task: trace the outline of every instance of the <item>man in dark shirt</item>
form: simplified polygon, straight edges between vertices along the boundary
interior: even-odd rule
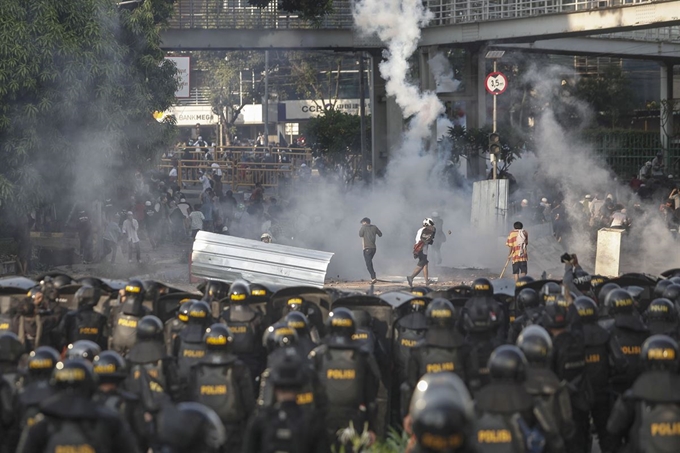
[[[376,252],[376,236],[382,237],[382,233],[377,226],[371,224],[370,218],[365,217],[361,221],[361,227],[358,235],[362,238],[363,253],[367,269],[371,277],[371,283],[373,284],[377,282],[376,275],[373,265],[373,258]]]

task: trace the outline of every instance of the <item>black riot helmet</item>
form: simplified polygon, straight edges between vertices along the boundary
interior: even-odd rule
[[[494,308],[491,304],[483,302],[476,302],[465,312],[464,319],[464,326],[466,331],[471,332],[486,332],[498,327],[498,314],[494,312]]]
[[[436,298],[428,304],[425,314],[429,326],[448,327],[454,327],[457,317],[456,311],[453,305],[449,300],[441,298]]]
[[[93,370],[96,376],[98,376],[100,382],[105,383],[119,383],[126,379],[127,375],[127,367],[125,359],[118,353],[112,350],[107,350],[102,352],[93,359]]]
[[[61,274],[57,275],[52,278],[52,283],[57,290],[61,288],[72,284],[73,281],[69,276]]]
[[[177,405],[177,410],[188,420],[194,420],[194,422],[188,421],[189,424],[200,428],[200,431],[196,434],[196,439],[200,439],[201,444],[199,450],[208,453],[219,453],[224,446],[227,438],[226,431],[222,422],[216,412],[212,409],[202,404],[195,402],[182,402]]]
[[[494,292],[493,286],[490,280],[486,278],[481,277],[474,280],[471,285],[472,296],[493,296]]]
[[[187,321],[191,324],[195,324],[204,325],[211,323],[211,311],[210,307],[207,302],[203,301],[194,300],[189,310],[188,316],[189,320]]]
[[[0,362],[6,362],[16,364],[19,360],[25,351],[25,347],[21,342],[16,334],[10,331],[3,331],[0,335]]]
[[[78,308],[92,308],[96,306],[101,296],[101,292],[99,288],[87,285],[84,285],[76,291],[74,299],[77,304]]]
[[[304,302],[303,298],[299,296],[289,297],[286,303],[286,306],[285,311],[289,312],[298,311],[302,311]]]
[[[214,280],[209,280],[206,285],[204,291],[204,295],[202,299],[207,302],[216,302],[222,300],[227,297],[228,293],[229,285],[223,282]]]
[[[86,360],[77,358],[72,358],[59,362],[55,365],[50,382],[53,387],[61,391],[77,394],[82,396],[89,397],[96,391],[97,379],[93,371],[91,363]]]
[[[206,331],[203,337],[204,343],[208,351],[229,352],[233,341],[233,335],[229,328],[225,324],[217,323],[209,327]]]
[[[515,288],[518,289],[523,287],[529,283],[531,283],[535,281],[533,277],[526,275],[521,277],[515,282]]]
[[[598,310],[597,305],[590,297],[584,296],[580,296],[574,300],[573,304],[577,311],[580,319],[584,324],[593,324],[597,322],[598,318]]]
[[[663,295],[666,288],[671,285],[674,284],[670,279],[665,279],[663,280],[659,280],[656,284],[654,290],[654,297],[656,298],[660,298],[664,297]]]
[[[353,344],[352,336],[356,333],[356,323],[354,315],[350,309],[343,307],[339,307],[329,313],[328,319],[326,321],[327,333],[329,341],[329,345],[342,346],[352,346]]]
[[[267,328],[263,337],[263,344],[269,353],[273,352],[273,351],[282,347],[288,347],[297,344],[298,340],[297,331],[293,328],[288,326],[287,322],[279,322]]]
[[[517,345],[523,353],[528,363],[537,365],[541,367],[547,368],[550,364],[553,347],[551,338],[547,331],[542,327],[537,325],[530,325],[523,329],[517,340]]]
[[[540,294],[541,298],[544,305],[552,301],[555,301],[558,295],[562,294],[562,289],[560,285],[555,282],[547,282],[541,287]]]
[[[601,287],[597,295],[597,301],[600,305],[604,305],[605,304],[605,300],[608,294],[612,291],[616,289],[620,289],[620,286],[618,284],[609,282],[611,283],[607,283]]]
[[[47,275],[44,279],[39,282],[39,291],[42,292],[45,298],[50,301],[55,301],[58,296],[58,290],[53,279]]]
[[[270,378],[273,386],[279,389],[298,389],[305,384],[304,365],[303,360],[295,348],[288,348],[283,356],[280,360],[276,360],[271,369]]]
[[[608,293],[604,301],[604,305],[606,308],[609,315],[614,316],[618,314],[631,314],[634,310],[634,301],[629,292],[621,288],[612,290]]]
[[[470,443],[468,438],[469,428],[473,421],[473,415],[472,402],[468,391],[461,379],[453,373],[425,374],[417,385],[412,397],[409,412],[412,422],[412,430],[418,443],[419,451],[426,452],[453,452],[464,449]]]
[[[653,335],[644,342],[641,349],[641,357],[646,371],[660,370],[665,371],[677,372],[678,368],[678,361],[679,347],[677,341],[666,335]]]
[[[80,358],[92,362],[97,355],[101,352],[101,347],[97,344],[89,340],[80,340],[68,345],[68,347],[65,356],[66,359],[71,359]]]
[[[680,284],[680,277],[679,275],[675,275],[667,279],[669,280],[674,284]]]
[[[559,329],[567,326],[567,309],[565,305],[559,303],[557,299],[549,301],[546,305],[540,320],[540,325],[547,329]]]
[[[194,302],[194,300],[188,299],[186,301],[182,302],[179,308],[177,317],[180,321],[184,323],[188,323],[189,319],[189,313]]]
[[[146,293],[143,283],[137,279],[133,279],[128,282],[125,287],[125,302],[123,308],[123,313],[134,316],[140,316],[144,313],[142,308]]]
[[[680,284],[675,284],[675,283],[666,287],[663,294],[663,297],[670,300],[675,303],[680,303]]]
[[[235,280],[230,287],[228,297],[231,303],[236,304],[243,304],[247,303],[250,296],[250,286],[246,281],[242,280]]]
[[[653,300],[645,311],[644,316],[645,321],[657,322],[678,323],[678,313],[675,304],[667,298],[659,298]]]
[[[517,346],[511,345],[502,345],[495,349],[489,358],[488,365],[490,376],[493,381],[501,381],[521,383],[526,379],[526,373],[527,361],[523,353]]]
[[[140,319],[137,324],[136,336],[137,340],[144,341],[163,341],[163,325],[161,321],[158,317],[151,315],[147,315]]]
[[[299,337],[301,338],[310,336],[309,320],[304,314],[298,311],[292,311],[286,315],[285,320],[288,327],[295,329]]]
[[[591,280],[592,278],[590,274],[582,269],[579,268],[574,271],[573,282],[576,287],[579,291],[584,292],[591,290]]]
[[[49,346],[40,346],[29,354],[27,366],[27,371],[29,376],[34,379],[49,379],[55,366],[60,360],[59,353],[53,348]]]
[[[530,288],[523,288],[517,296],[517,300],[518,308],[523,311],[529,308],[536,308],[541,304],[542,300],[534,289]]]
[[[427,304],[426,299],[416,298],[409,301],[407,305],[407,313],[422,313],[426,310]]]

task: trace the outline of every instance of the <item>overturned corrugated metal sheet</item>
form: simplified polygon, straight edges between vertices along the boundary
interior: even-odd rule
[[[328,265],[334,253],[275,244],[268,244],[258,241],[200,231],[197,235],[193,245],[191,274],[197,277],[218,279],[230,282],[241,278],[254,282],[292,286],[296,285],[323,286]]]

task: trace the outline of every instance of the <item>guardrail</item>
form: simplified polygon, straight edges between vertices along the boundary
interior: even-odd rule
[[[334,12],[320,19],[318,23],[302,20],[297,15],[278,10],[277,1],[264,8],[248,7],[246,0],[175,0],[175,13],[169,23],[169,29],[332,29],[351,30],[353,26],[352,8],[353,0],[334,0]],[[659,0],[428,0],[423,0],[424,5],[435,15],[428,27],[432,27],[492,20],[509,19],[550,14],[592,10],[642,3],[653,3]]]

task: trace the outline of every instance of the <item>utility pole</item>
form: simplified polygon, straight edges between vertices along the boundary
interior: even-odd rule
[[[365,79],[364,75],[365,69],[363,52],[359,52],[359,76],[360,98],[360,144],[361,154],[362,176],[363,180],[367,182],[368,176],[368,159],[365,138]]]
[[[264,112],[263,116],[264,124],[264,146],[268,148],[269,130],[269,51],[265,49],[265,82],[264,105]]]

